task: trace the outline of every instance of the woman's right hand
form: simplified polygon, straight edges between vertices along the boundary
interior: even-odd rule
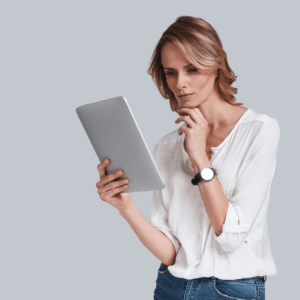
[[[124,210],[132,199],[130,193],[119,193],[124,190],[128,187],[128,179],[121,179],[113,182],[113,180],[123,175],[123,171],[119,170],[111,174],[107,174],[106,167],[110,161],[103,160],[97,167],[100,176],[100,180],[95,184],[98,189],[98,194],[100,195],[100,199],[110,204],[118,209],[119,211]],[[121,171],[121,173],[117,172]]]

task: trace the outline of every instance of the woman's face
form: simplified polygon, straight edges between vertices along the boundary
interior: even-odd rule
[[[167,43],[162,47],[161,54],[162,63],[168,85],[174,94],[181,107],[195,108],[208,99],[214,88],[215,78],[218,76],[217,71],[207,74],[202,73],[187,60],[183,52],[173,43]],[[183,97],[179,96],[182,94],[192,94],[192,95]]]

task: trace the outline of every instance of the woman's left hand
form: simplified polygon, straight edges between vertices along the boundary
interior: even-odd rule
[[[207,134],[208,124],[206,120],[197,106],[196,108],[180,108],[175,112],[183,114],[187,114],[186,116],[182,116],[176,119],[175,124],[181,121],[186,122],[187,126],[183,125],[179,128],[178,133],[180,136],[184,131],[185,135],[185,148],[187,153],[192,161],[197,160],[204,156],[207,157],[206,150],[206,140]]]

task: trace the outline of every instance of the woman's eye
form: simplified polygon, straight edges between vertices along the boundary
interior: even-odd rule
[[[193,71],[190,73],[193,73],[197,71],[197,69],[190,69],[187,71]],[[165,74],[168,75],[172,76],[172,74],[170,74],[175,72],[169,72]]]

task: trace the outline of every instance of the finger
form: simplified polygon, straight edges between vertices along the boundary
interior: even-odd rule
[[[203,115],[200,109],[198,107],[196,108],[195,109],[195,110],[199,117],[202,121],[207,122],[207,121]]]
[[[188,114],[193,121],[197,124],[199,124],[200,121],[198,113],[197,114],[194,108],[190,109],[192,108],[181,108],[177,110],[177,113]]]
[[[196,125],[194,121],[188,116],[182,116],[184,117],[179,117],[175,122],[177,123],[181,121],[184,121],[188,126],[190,128],[194,127]]]
[[[103,201],[110,202],[113,196],[119,193],[129,187],[128,186],[126,183],[126,185],[120,186],[112,189],[106,192],[98,192],[100,196],[100,197]]]
[[[204,117],[198,107],[194,108],[191,108],[193,109],[187,108],[181,108],[176,112],[180,111],[180,112],[189,114],[191,118],[194,122],[195,123],[199,125],[203,125],[207,123],[206,119]]]
[[[108,159],[101,161],[101,162],[97,167],[100,177],[100,180],[106,176],[107,175],[106,173],[106,169],[105,169],[106,167],[109,163],[110,162],[109,159]]]
[[[110,182],[123,175],[124,171],[123,173],[123,170],[118,170],[114,172],[105,176],[103,180],[101,180],[102,182],[102,186],[105,185]]]
[[[101,193],[106,192],[110,190],[126,184],[128,183],[128,179],[124,178],[126,179],[121,179],[117,181],[112,181],[105,185],[102,185],[100,184],[98,189],[100,194]]]
[[[189,128],[183,125],[179,128],[178,132],[179,136],[180,134],[181,136],[184,131],[185,135],[187,135],[189,129],[187,129]]]
[[[108,175],[107,174],[103,177],[101,177],[100,181],[96,183],[96,187],[99,188],[106,185],[110,182],[123,175],[124,172],[121,170],[119,170],[115,172]],[[118,172],[122,171],[121,172],[121,173]]]

